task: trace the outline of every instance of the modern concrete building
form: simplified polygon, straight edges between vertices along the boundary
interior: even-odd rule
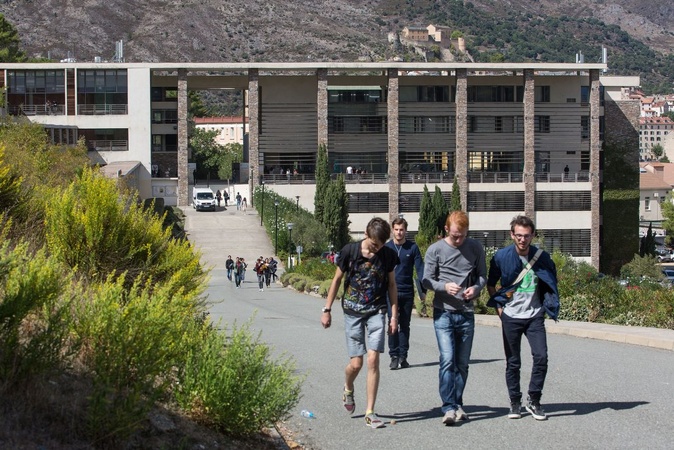
[[[262,184],[313,210],[314,172],[318,144],[326,144],[334,176],[351,166],[353,174],[347,176],[351,230],[358,234],[374,214],[392,218],[403,214],[416,232],[423,187],[439,187],[449,200],[454,178],[459,181],[462,203],[470,215],[470,234],[490,246],[500,246],[509,236],[508,224],[514,215],[524,213],[534,218],[550,249],[559,249],[598,266],[601,243],[602,142],[610,136],[633,145],[636,166],[639,102],[624,96],[639,80],[633,77],[600,78],[604,64],[496,63],[360,63],[320,62],[312,63],[126,63],[0,64],[0,82],[6,89],[6,111],[45,124],[56,142],[73,142],[79,137],[85,137],[92,159],[102,164],[129,163],[142,197],[164,197],[167,204],[188,205],[188,90],[237,89],[245,93],[249,135],[250,189]]]

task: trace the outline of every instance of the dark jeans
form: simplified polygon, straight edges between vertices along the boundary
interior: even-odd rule
[[[257,275],[259,287],[259,289],[263,289],[264,285],[264,282],[265,278],[264,273],[258,273]]]
[[[229,268],[227,270],[227,277],[229,281],[232,281],[232,273],[233,269]]]
[[[241,283],[241,277],[238,271],[236,272],[235,273],[235,283],[237,287],[239,287]]]
[[[388,336],[388,340],[389,354],[391,358],[397,357],[400,358],[407,359],[409,348],[410,326],[411,319],[414,302],[414,295],[407,297],[398,297],[398,332]],[[389,320],[391,316],[391,309],[389,304],[388,312]]]
[[[513,319],[502,313],[501,318],[504,347],[506,358],[506,379],[509,395],[511,401],[521,401],[522,395],[520,388],[521,346],[522,335],[527,337],[533,358],[532,372],[528,390],[529,397],[533,400],[540,400],[548,368],[547,341],[543,315],[530,319]]]

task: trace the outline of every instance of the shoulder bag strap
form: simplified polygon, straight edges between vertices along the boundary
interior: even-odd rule
[[[533,266],[536,262],[543,250],[539,248],[532,259],[528,261],[516,279],[511,285],[512,286],[517,284],[522,281],[522,280]]]

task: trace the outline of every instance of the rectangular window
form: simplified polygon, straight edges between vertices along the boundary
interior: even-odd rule
[[[535,132],[542,133],[550,133],[550,116],[534,116],[534,128]]]
[[[581,100],[581,104],[588,104],[590,100],[590,86],[581,86],[581,90],[580,94]]]
[[[535,211],[591,211],[591,196],[589,191],[563,191],[559,192],[555,191],[538,191],[535,196]]]
[[[515,102],[521,102],[523,98],[523,90],[522,86],[509,86],[469,86],[467,94],[469,102],[506,102],[510,103]]]
[[[535,86],[535,92],[534,94],[535,98],[535,102],[539,103],[544,102],[550,102],[550,86]]]
[[[400,133],[410,134],[425,133],[453,133],[455,127],[452,118],[445,116],[403,116],[399,118],[399,129]]]
[[[450,98],[450,86],[402,86],[400,89],[399,98],[400,102],[446,102],[453,101],[453,94]],[[452,87],[452,92],[454,92],[455,87]]]
[[[581,116],[581,139],[586,140],[590,138],[590,117],[588,116]]]
[[[645,209],[646,211],[650,211],[651,210],[650,201],[650,197],[645,197],[644,203],[645,205]]]

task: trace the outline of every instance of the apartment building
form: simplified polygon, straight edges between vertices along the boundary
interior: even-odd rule
[[[642,226],[646,226],[650,224],[661,233],[661,223],[664,218],[662,214],[662,206],[671,192],[674,185],[674,164],[668,163],[649,162],[647,163],[640,163],[640,204],[639,213]]]
[[[228,116],[226,117],[214,117],[194,118],[195,127],[210,131],[216,131],[217,133],[215,140],[218,145],[226,145],[235,143],[244,144],[244,135],[248,133],[248,125],[245,117]]]
[[[635,77],[600,77],[605,64],[493,63],[354,63],[320,62],[312,63],[100,63],[0,64],[0,82],[7,88],[6,111],[46,125],[54,142],[73,142],[79,137],[85,137],[93,161],[124,169],[116,174],[135,179],[141,197],[163,197],[166,203],[186,206],[189,200],[187,90],[238,89],[246,99],[250,189],[264,185],[312,210],[315,187],[314,171],[318,144],[327,145],[332,176],[346,175],[351,229],[358,236],[373,215],[392,218],[404,214],[413,235],[416,230],[424,184],[432,191],[437,184],[448,200],[456,177],[471,222],[470,235],[490,246],[500,246],[508,237],[508,224],[514,215],[524,213],[535,219],[549,249],[559,249],[598,267],[601,242],[601,152],[604,139],[614,139],[633,144],[636,165],[636,138],[639,103],[626,94],[640,81]]]
[[[662,146],[664,153],[670,161],[674,158],[674,122],[667,116],[657,117],[641,117],[639,120],[639,150],[640,160],[645,161],[656,159],[652,152],[653,146],[658,145]]]

